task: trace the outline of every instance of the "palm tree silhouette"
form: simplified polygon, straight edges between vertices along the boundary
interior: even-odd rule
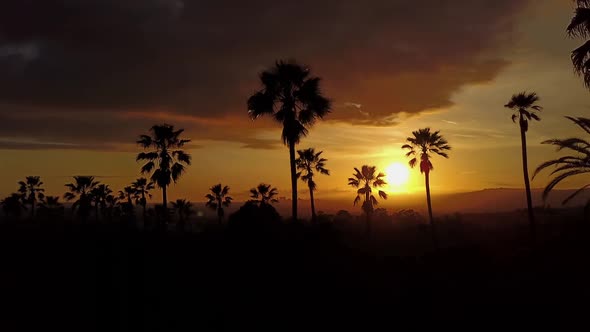
[[[549,194],[554,187],[567,178],[581,174],[590,173],[590,141],[579,138],[570,138],[566,139],[553,139],[542,142],[542,144],[550,144],[557,147],[557,151],[565,150],[571,150],[571,155],[566,156],[545,162],[538,167],[534,173],[533,178],[543,170],[551,166],[555,166],[555,169],[549,175],[556,175],[547,185],[543,193],[543,198],[545,201]],[[566,118],[572,121],[581,128],[588,134],[590,134],[590,118],[576,118],[567,116]],[[588,188],[590,184],[586,184],[565,199],[562,204],[566,204],[572,199]],[[590,213],[590,199],[585,206],[585,211],[587,215]]]
[[[383,179],[385,176],[384,172],[376,174],[377,170],[376,166],[371,166],[363,165],[360,171],[358,168],[354,168],[355,172],[352,177],[348,179],[348,185],[358,189],[356,197],[353,204],[356,206],[361,200],[361,194],[365,197],[362,205],[362,209],[366,216],[366,231],[369,236],[371,233],[371,215],[374,210],[374,206],[378,205],[377,198],[372,193],[372,188],[377,188],[382,187],[387,184]],[[387,199],[388,195],[383,191],[379,189],[378,194],[382,199]]]
[[[74,176],[74,182],[64,185],[70,190],[64,194],[64,198],[68,201],[76,200],[75,201],[72,206],[72,210],[77,212],[80,217],[85,220],[90,212],[91,206],[91,199],[90,192],[100,183],[97,181],[95,181],[94,177],[90,176]]]
[[[151,196],[150,190],[154,189],[154,184],[152,181],[148,181],[147,179],[142,177],[137,179],[136,181],[131,184],[131,188],[133,189],[135,198],[136,200],[136,204],[141,205],[143,210],[143,215],[144,223],[145,225],[146,215],[147,198],[151,199],[152,195]]]
[[[133,198],[136,193],[133,187],[131,186],[127,186],[118,192],[118,198],[121,200],[126,200],[125,204],[121,204],[123,208],[123,212],[128,216],[134,215],[133,214],[134,207],[133,204]]]
[[[188,219],[194,212],[192,209],[192,203],[185,199],[178,199],[171,203],[173,208],[178,215],[178,221],[177,228],[180,232],[185,230],[185,219]]]
[[[47,196],[39,203],[39,210],[40,214],[43,210],[45,216],[50,217],[55,217],[63,215],[64,206],[59,202],[59,196]]]
[[[528,170],[528,165],[526,139],[526,133],[529,127],[529,121],[535,120],[540,121],[539,116],[533,111],[541,111],[542,107],[536,104],[540,99],[536,93],[531,93],[521,92],[521,93],[513,95],[509,102],[504,106],[513,111],[512,120],[514,123],[518,119],[519,121],[521,137],[522,156],[523,172],[525,185],[529,223],[532,243],[535,244],[536,234],[536,229],[535,218],[533,209]]]
[[[217,184],[210,188],[211,193],[204,196],[208,199],[206,206],[212,209],[217,211],[218,223],[221,224],[224,216],[224,207],[228,207],[232,202],[233,198],[230,196],[228,196],[230,188],[227,186],[222,186],[221,184]]]
[[[329,175],[329,171],[325,167],[325,163],[328,159],[321,158],[322,151],[316,153],[313,147],[305,150],[298,150],[299,157],[296,161],[297,168],[300,172],[296,174],[303,182],[307,183],[309,189],[312,215],[312,222],[315,223],[317,219],[314,200],[314,192],[317,188],[314,178],[315,172],[326,175]]]
[[[106,203],[105,201],[107,196],[111,194],[112,192],[108,185],[104,184],[100,184],[94,188],[90,191],[90,195],[91,199],[94,203],[95,213],[95,218],[97,222],[99,219],[99,206],[103,207],[107,204]]]
[[[440,131],[431,132],[430,127],[411,132],[413,136],[406,139],[409,144],[402,145],[402,149],[407,149],[406,157],[413,157],[409,162],[409,167],[414,168],[418,162],[418,158],[420,158],[420,172],[424,174],[425,178],[425,183],[427,203],[430,224],[434,247],[438,248],[438,241],[433,217],[430,190],[430,173],[433,169],[431,158],[432,153],[439,155],[445,158],[449,158],[448,154],[445,151],[451,150],[451,148],[446,140],[440,135]]]
[[[112,195],[114,194],[110,194],[108,195],[107,195],[104,201],[105,202],[104,209],[106,215],[108,220],[111,221],[114,215],[120,215],[120,209],[119,200],[118,196]]]
[[[266,184],[262,183],[255,188],[250,189],[250,193],[251,201],[256,203],[259,205],[268,205],[279,202],[276,198],[278,195],[278,190],[275,188],[271,188],[271,185]]]
[[[297,182],[295,156],[295,147],[308,132],[317,119],[321,119],[330,112],[331,102],[323,96],[320,90],[320,78],[311,76],[308,68],[293,62],[277,61],[273,67],[261,73],[260,78],[263,88],[249,98],[247,103],[249,116],[254,119],[264,115],[270,115],[283,126],[282,137],[283,143],[289,146],[292,195],[292,219],[297,221]]]
[[[23,201],[31,206],[31,218],[34,218],[35,214],[35,208],[37,201],[42,201],[44,197],[44,193],[45,189],[42,188],[43,183],[39,176],[27,176],[25,181],[19,181],[18,184],[20,185],[19,192],[23,197]]]
[[[572,38],[580,38],[587,39],[590,35],[590,0],[576,0],[577,6],[574,16],[566,29],[568,35]],[[586,41],[584,44],[572,51],[571,56],[571,60],[576,74],[583,77],[585,86],[590,88],[590,41]]]
[[[154,125],[150,130],[150,135],[141,135],[137,143],[145,149],[151,149],[151,151],[139,153],[136,158],[137,161],[144,161],[146,162],[141,169],[141,174],[146,174],[151,173],[151,181],[157,184],[162,190],[163,211],[168,211],[167,204],[167,188],[171,182],[176,183],[180,177],[185,171],[187,166],[191,164],[191,156],[180,149],[191,140],[179,138],[185,129],[174,130],[174,126],[166,124]],[[166,223],[167,213],[164,213],[163,223]]]

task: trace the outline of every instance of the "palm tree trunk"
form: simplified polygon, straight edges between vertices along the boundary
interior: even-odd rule
[[[425,182],[427,201],[428,212],[429,216],[429,220],[431,228],[431,234],[434,248],[437,249],[438,247],[438,242],[436,228],[433,217],[431,201],[430,188],[430,186],[429,171],[425,171]]]
[[[527,147],[526,149],[526,135],[524,129],[521,124],[521,132],[522,154],[523,172],[524,176],[525,188],[526,193],[528,214],[530,231],[531,240],[531,244],[534,246],[536,242],[536,226],[533,208],[529,177],[528,172]]]
[[[312,223],[314,223],[314,225],[317,221],[317,218],[315,210],[314,195],[311,186],[309,187],[310,195],[310,200],[312,216]]]
[[[295,157],[295,142],[289,142],[290,162],[291,177],[292,191],[292,220],[297,222],[297,181]]]
[[[31,218],[33,219],[35,216],[35,199],[33,199],[31,203]]]
[[[217,211],[218,219],[218,224],[221,225],[222,225],[222,220],[223,214],[222,210],[223,211],[221,207],[219,207]],[[221,206],[220,204],[219,206]]]
[[[142,202],[141,200],[142,208],[143,228],[146,229],[147,223],[146,217],[147,213],[146,212],[146,208],[147,202],[145,197],[145,193],[146,192],[142,191]]]
[[[371,212],[368,208],[365,212],[366,214],[366,232],[368,237],[370,237],[371,233]],[[372,203],[370,200],[370,195],[368,190],[367,189],[365,196],[365,204],[369,202],[372,210]]]
[[[162,215],[160,220],[159,221],[158,226],[163,232],[166,228],[168,216],[167,199],[167,187],[165,186],[163,187],[162,188],[162,198],[163,196]]]

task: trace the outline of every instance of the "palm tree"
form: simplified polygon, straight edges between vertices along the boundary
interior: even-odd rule
[[[314,196],[313,194],[317,187],[314,179],[315,172],[326,175],[329,175],[329,171],[325,167],[325,163],[328,159],[321,158],[322,151],[316,153],[313,147],[305,150],[298,150],[299,157],[296,161],[297,168],[300,172],[296,174],[303,182],[307,183],[309,189],[312,215],[312,222],[315,223],[317,218],[315,210]]]
[[[367,234],[371,235],[371,215],[374,210],[374,206],[378,205],[377,198],[371,193],[373,192],[372,188],[376,189],[384,186],[386,183],[383,179],[386,175],[382,173],[376,174],[377,170],[376,166],[371,166],[363,165],[360,171],[358,168],[354,168],[355,172],[352,177],[348,179],[348,184],[354,188],[358,188],[356,197],[353,204],[356,206],[361,200],[361,194],[365,197],[362,205],[362,209],[366,216],[366,228]],[[379,190],[378,195],[383,199],[387,199],[388,196],[386,192]]]
[[[59,202],[59,196],[46,196],[43,200],[39,205],[39,213],[43,212],[46,217],[55,217],[63,215],[64,206]]]
[[[425,183],[427,203],[430,224],[434,247],[437,248],[438,244],[432,210],[430,190],[430,172],[434,169],[431,160],[433,153],[441,156],[445,158],[450,158],[446,152],[452,149],[448,144],[447,140],[440,135],[440,131],[431,132],[430,128],[425,128],[412,132],[412,137],[408,137],[407,140],[408,144],[403,145],[401,149],[407,149],[406,157],[410,157],[412,158],[409,162],[409,167],[414,168],[418,162],[418,158],[417,154],[419,153],[420,163],[420,172],[424,174],[425,178]]]
[[[151,173],[151,181],[157,184],[162,190],[163,211],[168,211],[167,204],[167,188],[171,182],[176,183],[180,177],[185,171],[187,166],[191,164],[191,156],[180,149],[191,140],[179,138],[185,129],[174,130],[174,126],[166,124],[154,125],[150,130],[150,135],[141,135],[137,143],[146,150],[152,150],[148,152],[142,152],[137,155],[136,160],[146,162],[141,169],[141,174],[146,174]],[[167,216],[166,212],[162,221],[165,223]]]
[[[528,170],[528,165],[526,141],[526,132],[528,131],[529,121],[535,120],[540,121],[539,116],[533,111],[541,111],[542,107],[536,104],[540,99],[536,93],[531,93],[521,92],[521,93],[513,95],[509,102],[504,106],[513,111],[512,120],[514,123],[518,119],[519,121],[521,137],[522,156],[523,172],[525,185],[529,223],[530,227],[531,238],[533,245],[536,238],[536,227],[531,194]]]
[[[251,201],[256,203],[259,205],[268,205],[279,202],[276,198],[278,195],[278,190],[275,188],[271,188],[271,185],[266,184],[262,183],[255,188],[250,189],[250,193]]]
[[[185,230],[185,219],[188,219],[194,212],[192,209],[192,203],[184,199],[178,199],[174,202],[171,202],[173,208],[178,214],[178,221],[177,228],[180,232]]]
[[[107,196],[111,194],[112,192],[108,185],[104,184],[100,184],[91,190],[90,193],[91,200],[94,201],[95,214],[95,218],[97,222],[99,219],[99,206],[105,207],[106,203],[105,201]]]
[[[221,184],[217,184],[210,188],[211,193],[205,196],[208,200],[206,206],[212,209],[217,211],[218,223],[221,225],[224,214],[224,207],[228,207],[232,202],[233,198],[230,196],[228,196],[230,187],[226,186],[222,186]]]
[[[131,188],[133,189],[135,198],[136,200],[136,204],[141,205],[143,210],[143,218],[145,224],[146,214],[147,198],[151,199],[152,195],[151,196],[150,190],[154,189],[154,184],[152,181],[148,181],[147,179],[142,177],[137,179],[136,181],[131,184]]]
[[[123,212],[127,215],[129,216],[133,214],[133,200],[132,200],[136,192],[132,186],[127,186],[123,188],[125,189],[119,191],[118,194],[118,198],[121,200],[126,200],[125,204],[121,204],[123,208]]]
[[[119,216],[120,214],[120,207],[119,200],[118,196],[112,195],[114,194],[110,194],[108,195],[107,195],[104,201],[105,202],[103,210],[104,210],[108,220],[112,222],[113,215],[115,215]]]
[[[571,21],[566,30],[568,34],[571,38],[579,38],[588,39],[590,36],[590,0],[575,0],[577,7],[574,16]],[[576,74],[583,77],[585,86],[590,88],[590,40],[586,40],[584,44],[572,51],[571,56],[571,60]]]
[[[551,166],[555,166],[555,169],[549,175],[556,175],[548,184],[544,190],[543,195],[544,201],[554,187],[567,178],[581,174],[590,173],[590,141],[579,138],[569,138],[567,139],[554,139],[541,142],[544,144],[550,144],[557,147],[557,151],[565,150],[571,150],[569,155],[545,162],[538,167],[534,173],[533,178],[543,170]],[[581,128],[588,134],[590,134],[590,118],[575,118],[567,116],[566,118],[572,121]],[[566,204],[572,199],[588,188],[590,184],[586,184],[565,199],[562,204]],[[590,199],[585,206],[585,210],[586,214],[590,213]]]
[[[322,95],[320,88],[320,78],[311,76],[308,68],[293,62],[277,61],[273,67],[261,73],[260,78],[263,88],[250,97],[247,103],[249,116],[254,119],[264,115],[270,115],[283,126],[282,137],[283,143],[289,146],[290,165],[292,192],[292,219],[297,221],[297,182],[295,156],[295,147],[308,132],[317,119],[321,119],[330,112],[331,102]]]
[[[44,197],[44,193],[45,189],[42,188],[43,183],[39,176],[27,176],[25,181],[19,181],[18,184],[20,185],[19,192],[23,197],[23,201],[31,206],[31,218],[34,218],[35,214],[35,207],[37,201],[42,201]]]
[[[90,176],[74,176],[74,182],[64,185],[70,190],[64,194],[64,198],[68,201],[76,200],[72,206],[72,210],[75,211],[77,210],[78,214],[81,218],[85,220],[90,212],[91,206],[91,198],[90,193],[95,187],[99,185],[99,181],[95,181],[94,177]]]

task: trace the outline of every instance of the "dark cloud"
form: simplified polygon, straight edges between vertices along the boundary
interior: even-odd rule
[[[150,127],[140,121],[129,123],[119,115],[130,110],[166,112],[203,118],[245,118],[245,100],[257,87],[257,73],[279,58],[294,58],[311,65],[314,74],[324,77],[324,92],[335,101],[335,109],[329,119],[362,124],[394,125],[398,112],[414,113],[450,105],[450,95],[463,85],[492,80],[507,63],[493,53],[497,46],[511,41],[512,26],[526,0],[427,0],[418,2],[401,0],[345,1],[238,1],[222,0],[214,2],[171,0],[5,0],[0,6],[0,103],[31,108],[44,114],[45,130],[31,130],[20,124],[3,124],[2,127],[19,127],[21,135],[53,141],[59,136],[69,142],[87,137],[85,144],[99,144],[127,139],[125,130]],[[228,135],[250,147],[273,147],[270,143],[245,137],[251,132]],[[207,127],[189,124],[200,138],[205,131],[214,139],[224,136]],[[10,113],[5,106],[0,112],[4,116]],[[240,129],[247,128],[246,124],[235,124]]]

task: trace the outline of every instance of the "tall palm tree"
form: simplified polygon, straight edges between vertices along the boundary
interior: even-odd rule
[[[177,199],[177,201],[171,202],[173,209],[177,212],[178,216],[178,220],[177,229],[184,232],[186,223],[185,220],[189,218],[194,212],[192,209],[192,203],[185,199]]]
[[[309,189],[311,206],[312,220],[315,224],[317,218],[315,210],[314,192],[317,188],[314,178],[315,172],[326,175],[329,175],[329,171],[324,167],[327,159],[321,158],[322,151],[317,152],[312,148],[304,150],[298,150],[299,157],[296,161],[297,168],[300,172],[296,174],[303,182],[307,183]]]
[[[364,196],[362,207],[362,209],[366,216],[366,228],[367,234],[371,234],[371,216],[374,210],[374,206],[378,205],[377,199],[373,194],[373,188],[377,189],[387,184],[383,179],[386,175],[383,173],[377,173],[377,168],[374,166],[363,165],[360,170],[358,168],[354,168],[355,172],[352,177],[348,179],[348,184],[354,188],[358,188],[356,197],[353,204],[356,206],[361,200],[361,195]],[[379,189],[378,193],[379,197],[386,200],[388,196],[385,191]]]
[[[311,76],[308,68],[294,62],[277,61],[274,67],[262,72],[259,77],[263,88],[250,97],[247,103],[249,116],[254,119],[264,115],[270,115],[283,126],[282,137],[283,143],[289,147],[292,196],[292,219],[297,221],[297,182],[295,156],[295,147],[308,132],[317,119],[321,119],[330,112],[331,102],[322,95],[320,88],[320,78]]]
[[[167,188],[171,182],[176,183],[180,177],[185,171],[187,166],[191,164],[191,156],[182,150],[182,147],[191,140],[180,138],[185,129],[174,130],[174,126],[166,124],[154,125],[150,130],[150,135],[141,135],[137,143],[146,150],[151,150],[148,152],[142,152],[137,155],[136,160],[146,162],[141,169],[141,174],[147,174],[151,173],[151,181],[155,183],[162,191],[163,210],[168,212],[167,203]],[[166,223],[167,213],[164,213],[163,223]]]
[[[526,133],[529,127],[529,121],[535,120],[540,121],[539,117],[534,111],[541,111],[542,107],[537,104],[540,99],[536,93],[530,93],[522,92],[512,96],[511,100],[504,106],[514,112],[512,116],[512,121],[515,122],[518,118],[520,129],[521,139],[522,157],[523,171],[526,194],[528,215],[530,228],[531,238],[533,245],[536,238],[536,225],[532,202],[528,169],[528,165],[526,139]]]
[[[230,188],[227,186],[222,186],[220,183],[209,188],[211,192],[205,196],[208,200],[206,206],[212,209],[217,211],[218,223],[221,224],[224,216],[224,207],[228,207],[232,202],[233,198],[230,196],[228,196]]]
[[[590,140],[586,140],[581,138],[568,138],[566,139],[553,139],[542,142],[544,144],[549,144],[557,147],[557,151],[566,150],[571,150],[567,156],[548,161],[540,165],[534,173],[533,178],[543,170],[551,166],[556,166],[550,174],[555,176],[547,185],[543,193],[543,198],[546,199],[553,188],[561,182],[566,179],[573,176],[583,174],[590,173]],[[566,118],[572,121],[590,135],[590,118],[576,118],[567,116]],[[588,188],[590,184],[586,184],[565,199],[562,204],[566,204],[572,199]],[[585,211],[587,215],[590,213],[590,198],[585,206]]]
[[[252,201],[260,205],[268,205],[279,202],[276,198],[278,195],[278,190],[270,185],[262,183],[255,188],[250,189],[250,196]]]
[[[95,187],[99,185],[99,181],[95,181],[94,177],[90,176],[74,176],[74,182],[64,185],[70,190],[64,194],[64,198],[68,201],[76,200],[75,201],[72,206],[72,210],[77,212],[79,216],[85,220],[90,212],[91,208],[91,198],[90,193]]]
[[[408,150],[405,157],[410,157],[409,166],[413,169],[418,162],[418,157],[420,161],[420,172],[424,174],[425,178],[426,197],[432,236],[435,249],[438,245],[437,238],[432,209],[430,190],[430,172],[434,169],[431,160],[433,153],[441,156],[445,158],[450,158],[446,152],[452,149],[448,144],[447,140],[440,135],[440,131],[431,132],[431,128],[425,128],[412,132],[412,137],[407,137],[408,144],[403,145],[402,148]]]
[[[579,38],[586,39],[584,44],[572,51],[571,56],[571,60],[575,71],[578,75],[583,77],[585,86],[590,88],[590,40],[586,40],[590,37],[590,0],[575,0],[577,7],[575,11],[574,16],[571,21],[566,30],[568,34],[571,38]]]
[[[23,201],[31,206],[31,218],[35,217],[35,209],[37,201],[42,201],[44,197],[44,193],[45,189],[42,188],[43,183],[39,176],[27,176],[25,181],[19,181],[18,183],[20,186],[19,193],[23,195]]]
[[[136,200],[136,204],[141,205],[143,210],[143,218],[145,224],[146,214],[147,198],[151,199],[152,195],[151,196],[150,190],[154,189],[154,184],[152,181],[148,181],[147,179],[142,177],[137,179],[136,181],[131,184],[131,188],[133,189],[135,198]]]
[[[90,191],[90,195],[91,199],[94,203],[95,213],[95,218],[97,222],[99,219],[99,208],[100,206],[104,207],[106,204],[105,200],[108,195],[112,194],[112,191],[107,184],[100,184],[94,188]]]

